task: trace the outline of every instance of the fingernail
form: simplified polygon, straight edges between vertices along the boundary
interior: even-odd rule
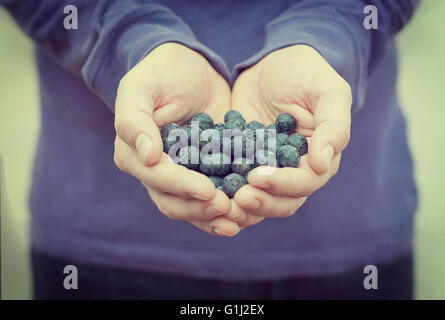
[[[215,227],[214,230],[215,233],[219,235],[223,235],[223,234],[219,229]]]
[[[260,208],[261,204],[261,202],[259,200],[255,199],[251,199],[239,205],[242,207],[249,210],[252,210]]]
[[[322,155],[325,162],[327,169],[331,164],[331,162],[333,157],[334,151],[332,145],[329,144],[325,146],[322,151]]]
[[[199,200],[203,200],[206,201],[211,199],[209,198],[197,193],[191,193],[193,194],[189,194],[194,198]]]
[[[139,134],[135,140],[135,144],[138,156],[141,161],[145,164],[150,150],[152,145],[152,143],[150,139],[147,135],[143,134]]]
[[[213,217],[218,216],[216,215],[221,215],[225,213],[225,211],[221,209],[214,205],[211,205],[206,208],[205,212],[208,216]]]

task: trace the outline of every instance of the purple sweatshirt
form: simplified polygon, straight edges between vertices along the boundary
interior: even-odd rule
[[[132,270],[166,272],[199,277],[233,280],[260,280],[293,276],[326,275],[391,260],[411,249],[414,217],[417,202],[412,160],[407,144],[405,120],[400,110],[396,93],[397,61],[394,36],[411,17],[417,1],[359,1],[355,0],[193,1],[164,0],[160,2],[128,0],[105,1],[75,0],[64,1],[0,0],[21,27],[36,42],[36,57],[39,74],[42,124],[35,165],[30,201],[32,216],[32,245],[41,252],[75,261]],[[157,45],[174,41],[198,51],[209,60],[213,67],[232,83],[243,69],[255,63],[272,51],[294,44],[306,44],[315,48],[351,84],[354,101],[350,144],[343,153],[340,171],[327,185],[311,196],[295,215],[284,219],[267,219],[232,238],[211,236],[182,221],[171,221],[160,213],[138,181],[117,169],[113,162],[114,122],[114,100],[120,78]],[[66,30],[63,25],[64,5],[75,5],[78,10],[78,30]],[[378,10],[378,30],[368,30],[363,27],[365,4],[374,4]]]

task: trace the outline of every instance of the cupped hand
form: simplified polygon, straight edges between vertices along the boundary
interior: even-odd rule
[[[295,45],[272,52],[253,66],[242,72],[233,87],[231,102],[232,108],[241,112],[247,121],[257,120],[266,125],[272,124],[279,113],[291,113],[297,121],[297,132],[307,137],[309,142],[308,154],[302,156],[298,168],[274,168],[258,167],[250,172],[248,178],[249,184],[238,190],[232,203],[232,211],[243,212],[249,217],[247,225],[257,223],[265,217],[286,217],[291,215],[306,201],[307,197],[315,192],[328,182],[338,171],[342,152],[349,142],[350,134],[351,110],[352,97],[349,85],[326,61],[315,49],[304,45]]]
[[[153,201],[164,215],[171,219],[187,221],[210,234],[231,236],[237,234],[240,229],[236,223],[224,216],[230,212],[230,200],[222,191],[216,190],[212,182],[204,175],[173,163],[164,151],[159,129],[164,125],[171,122],[182,123],[198,112],[206,112],[214,119],[221,121],[230,104],[230,89],[227,83],[211,66],[206,59],[196,52],[184,46],[174,43],[166,43],[158,47],[151,52],[123,77],[119,85],[115,106],[115,126],[116,132],[114,160],[119,169],[130,174],[142,182]]]

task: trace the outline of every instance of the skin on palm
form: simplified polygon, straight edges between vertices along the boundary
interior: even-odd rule
[[[154,119],[159,128],[170,122],[184,123],[196,113],[205,112],[215,120],[222,121],[225,112],[229,110],[230,89],[224,78],[213,69],[204,57],[187,47],[173,43],[167,43],[156,48],[124,77],[131,78],[131,83],[143,83],[146,90],[154,101]]]
[[[232,93],[232,107],[244,115],[247,121],[257,120],[266,125],[271,124],[279,113],[290,113],[297,119],[297,132],[307,137],[309,142],[309,154],[302,157],[298,168],[275,168],[271,170],[264,170],[260,167],[250,173],[248,179],[249,185],[244,186],[235,194],[236,210],[242,210],[248,215],[267,217],[285,217],[294,213],[304,202],[308,196],[323,186],[338,170],[342,152],[349,140],[351,94],[349,86],[323,58],[312,47],[297,45],[275,51],[241,74],[235,84]]]

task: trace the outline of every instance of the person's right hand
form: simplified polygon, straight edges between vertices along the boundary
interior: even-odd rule
[[[216,190],[212,182],[204,175],[173,163],[168,155],[164,152],[159,129],[169,122],[183,123],[198,112],[207,112],[214,120],[221,121],[230,104],[230,89],[224,78],[215,71],[204,57],[198,53],[182,45],[174,43],[166,43],[158,47],[151,52],[123,77],[119,85],[115,107],[115,124],[116,134],[114,160],[119,169],[137,178],[146,188],[151,198],[165,216],[177,220],[185,220],[202,230],[215,235],[233,236],[240,231],[238,224],[223,215],[230,213],[230,200],[222,191]]]

